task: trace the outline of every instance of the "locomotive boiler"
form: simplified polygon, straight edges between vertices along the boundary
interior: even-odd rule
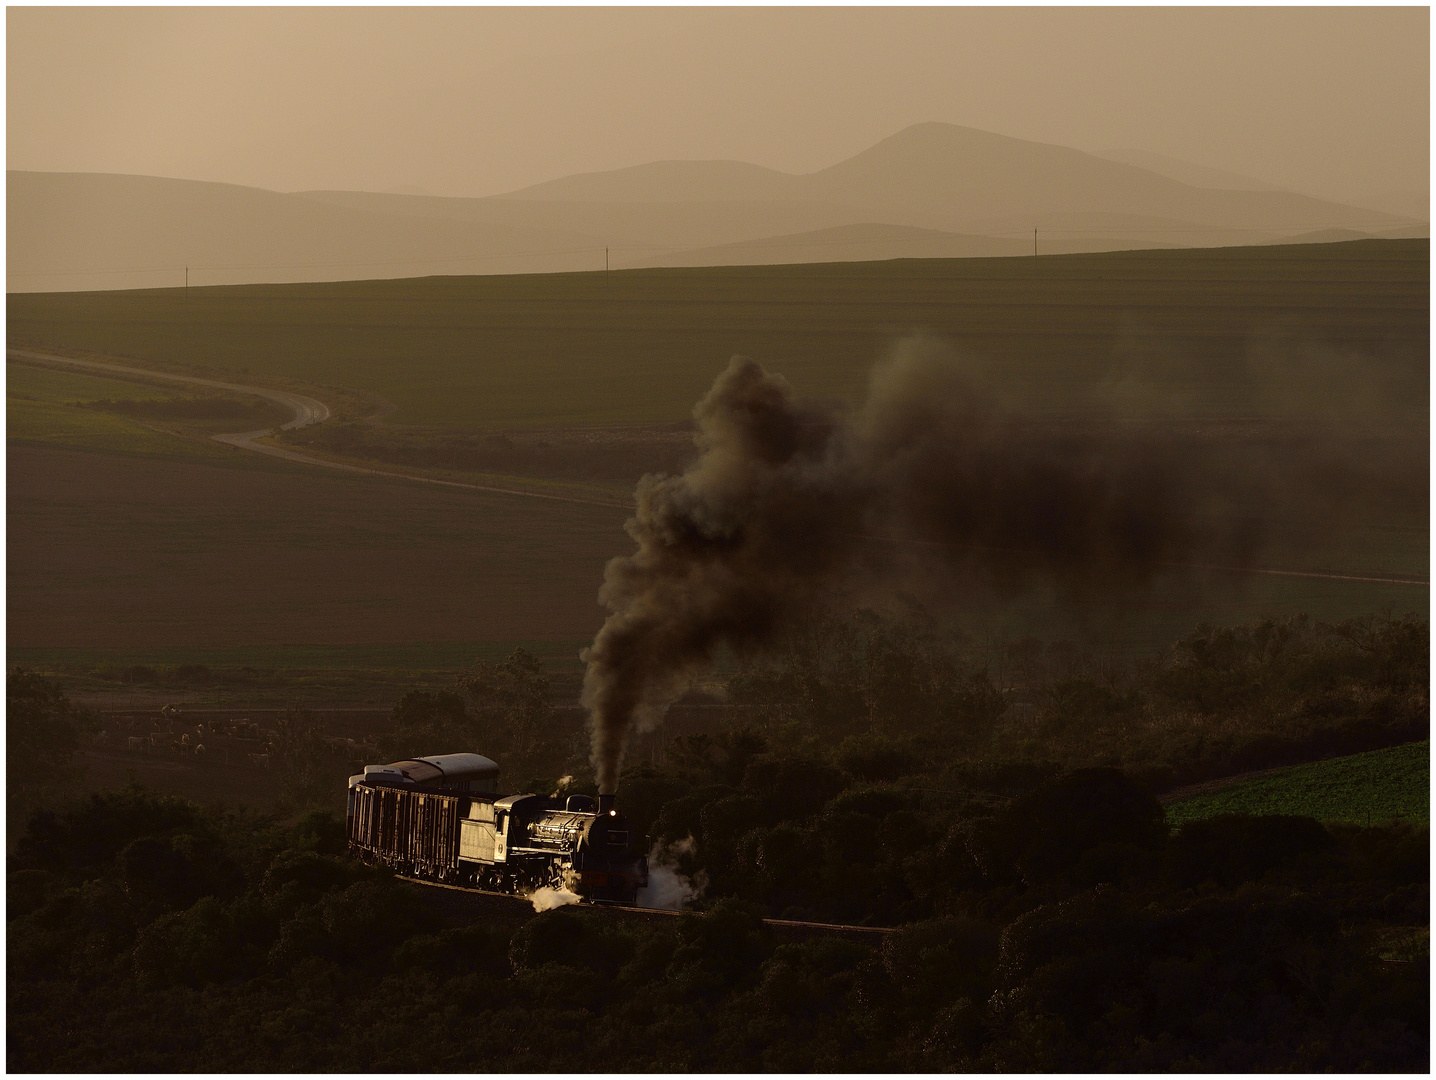
[[[365,767],[364,773],[350,777],[346,822],[350,854],[365,861],[390,866],[402,873],[429,880],[524,895],[542,887],[566,890],[592,902],[633,903],[648,879],[647,859],[628,821],[618,812],[612,795],[547,798],[530,793],[498,797],[499,765],[474,753],[458,753]]]

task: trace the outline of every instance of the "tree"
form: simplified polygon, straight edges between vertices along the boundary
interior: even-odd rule
[[[863,612],[853,619],[821,618],[795,632],[763,660],[746,664],[729,683],[730,698],[772,737],[794,730],[831,739],[857,734],[920,735],[961,748],[985,744],[1007,703],[984,670],[973,670],[929,626]]]
[[[7,762],[12,774],[21,773],[29,779],[38,778],[38,774],[56,771],[68,765],[79,746],[78,729],[80,717],[57,683],[24,668],[17,668],[7,674]]]
[[[332,796],[336,783],[343,783],[336,773],[328,747],[323,739],[318,721],[308,709],[289,708],[276,724],[271,753],[286,779],[286,795],[299,807],[327,801],[326,796]]]
[[[531,765],[544,739],[546,726],[552,715],[550,696],[551,682],[539,658],[520,647],[497,665],[485,660],[478,661],[457,683],[467,700],[468,713],[477,735],[484,740],[486,748],[504,754],[511,769],[523,769]]]
[[[467,709],[464,697],[459,692],[414,690],[404,694],[391,713],[392,729],[377,740],[377,748],[386,760],[393,761],[474,749],[477,742],[477,728]]]
[[[37,809],[49,805],[55,797],[65,792],[75,779],[75,767],[72,763],[80,744],[79,728],[90,725],[91,718],[73,707],[57,683],[24,668],[16,668],[7,673],[6,730],[7,779],[7,811],[11,822],[18,825]]]

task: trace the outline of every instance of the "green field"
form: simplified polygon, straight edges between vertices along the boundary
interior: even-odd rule
[[[1251,416],[1361,409],[1376,388],[1384,405],[1405,403],[1404,422],[1425,423],[1429,242],[1415,240],[1276,247],[1136,252],[1020,259],[908,260],[820,265],[623,271],[614,273],[442,278],[274,286],[18,295],[7,298],[10,342],[100,352],[234,378],[249,372],[376,393],[396,406],[390,422],[476,428],[682,422],[732,354],[745,354],[784,374],[805,394],[850,401],[861,394],[870,367],[900,338],[917,330],[939,334],[991,372],[1007,393],[1037,412],[1069,414],[1102,405],[1143,415]]]
[[[234,430],[236,425],[219,422],[157,423],[84,406],[79,403],[102,401],[128,402],[171,401],[187,395],[144,383],[96,377],[8,361],[6,365],[7,440],[15,442],[133,455],[181,458],[213,462],[237,463],[234,449],[210,441],[210,431]],[[278,424],[288,417],[287,411],[275,407],[263,411],[263,422]]]
[[[1386,823],[1393,820],[1429,824],[1430,794],[1430,743],[1421,742],[1288,768],[1167,806],[1167,820],[1174,826],[1222,814],[1297,815],[1361,825]]]
[[[693,406],[734,352],[753,356],[820,399],[854,400],[873,362],[912,330],[936,332],[989,371],[1008,398],[1044,414],[1180,418],[1185,437],[1224,448],[1236,473],[1305,438],[1333,461],[1391,462],[1367,469],[1383,481],[1337,505],[1319,470],[1300,493],[1282,490],[1257,566],[1305,573],[1426,579],[1429,564],[1426,355],[1430,331],[1426,240],[1051,257],[1043,260],[944,260],[386,281],[9,297],[10,343],[80,351],[240,381],[263,378],[356,411],[394,404],[379,426],[422,444],[490,429],[558,425],[530,433],[582,464],[597,439],[621,430],[636,448],[606,477],[524,474],[529,488],[624,494],[643,470],[644,439],[670,453]],[[8,636],[11,655],[77,671],[89,661],[63,650],[102,650],[158,665],[175,650],[315,647],[314,665],[443,668],[474,648],[541,642],[566,651],[596,629],[604,614],[595,601],[606,559],[632,550],[620,509],[534,500],[361,477],[262,458],[210,442],[203,424],[160,424],[69,405],[77,401],[165,398],[179,391],[9,363]],[[1221,626],[1301,612],[1329,621],[1375,611],[1426,612],[1430,590],[1419,584],[1209,571],[1180,574],[1120,603],[1074,610],[1041,590],[999,600],[967,596],[955,622],[979,640],[1068,639],[1126,656],[1149,653],[1205,621]],[[377,649],[362,661],[324,649]]]
[[[8,397],[58,403],[103,399],[120,400],[162,400],[179,396],[176,391],[138,382],[106,378],[43,367],[28,363],[6,361],[6,388]]]
[[[7,403],[7,436],[11,440],[125,454],[165,456],[219,457],[229,449],[216,445],[212,451],[203,444],[182,440],[129,418],[54,404],[8,398]]]

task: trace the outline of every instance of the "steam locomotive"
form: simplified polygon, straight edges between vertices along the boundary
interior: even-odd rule
[[[617,812],[612,795],[547,798],[528,793],[497,798],[499,765],[475,753],[459,753],[366,766],[363,773],[349,778],[346,826],[350,855],[424,879],[522,895],[543,887],[568,890],[591,902],[632,904],[648,879],[648,863],[627,820]]]

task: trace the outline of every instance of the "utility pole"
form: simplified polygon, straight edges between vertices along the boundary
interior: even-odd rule
[[[605,245],[605,270],[606,276],[609,271],[609,247]]]
[[[1034,235],[1034,259],[1036,260],[1038,253],[1038,230],[1035,226],[1033,231]]]
[[[189,268],[187,265],[185,268],[185,289],[187,290],[189,286]]]

